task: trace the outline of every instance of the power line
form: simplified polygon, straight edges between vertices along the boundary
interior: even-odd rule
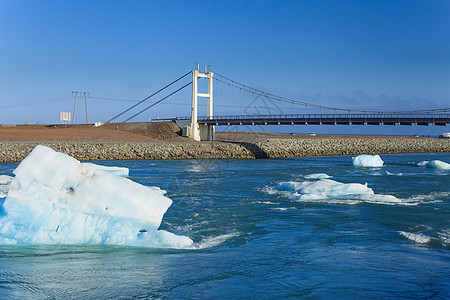
[[[93,96],[89,97],[90,99],[99,100],[116,101],[127,102],[131,102],[135,103],[139,102],[139,100],[123,99],[115,98],[99,97],[91,97]]]

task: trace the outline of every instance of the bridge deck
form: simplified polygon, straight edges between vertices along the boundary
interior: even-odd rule
[[[426,126],[430,125],[445,126],[450,123],[450,114],[419,114],[415,115],[389,114],[296,114],[294,115],[256,115],[226,116],[214,116],[213,118],[203,117],[198,118],[198,124],[221,126],[219,125],[421,125]],[[179,120],[185,120],[190,119],[188,116],[183,118],[176,118]]]

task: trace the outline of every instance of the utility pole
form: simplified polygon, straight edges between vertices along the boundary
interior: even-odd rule
[[[75,113],[77,106],[77,98],[78,94],[83,94],[84,96],[84,105],[86,117],[86,124],[88,124],[88,119],[87,104],[86,95],[89,95],[89,92],[86,92],[72,91],[72,94],[75,94],[74,110],[72,118],[72,124],[74,124],[75,117]]]

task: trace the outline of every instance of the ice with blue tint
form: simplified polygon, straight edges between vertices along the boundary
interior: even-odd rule
[[[442,170],[450,170],[450,164],[439,160],[434,160],[432,161],[420,161],[422,162],[418,163],[418,166],[423,166],[431,169]]]
[[[294,191],[299,200],[301,200],[307,197],[321,198],[336,197],[345,195],[366,194],[374,194],[372,189],[367,187],[367,183],[365,184],[351,183],[344,184],[333,180],[325,179],[320,180],[311,182],[310,181],[300,182],[280,182],[275,188],[276,190],[283,191]]]
[[[380,157],[379,155],[369,155],[363,154],[352,158],[352,160],[353,166],[364,167],[382,167],[384,162],[383,161]]]
[[[408,201],[403,201],[391,195],[379,195],[374,193],[372,189],[368,187],[367,183],[363,184],[355,183],[343,183],[328,179],[322,179],[315,181],[293,182],[281,182],[276,185],[275,190],[282,192],[287,192],[291,200],[302,202],[322,202],[348,204],[357,204],[363,202],[381,204],[401,204],[408,205]]]
[[[19,165],[13,172],[15,176],[10,182],[8,193],[3,205],[4,214],[0,218],[0,243],[17,244],[105,244],[150,247],[181,248],[191,247],[193,243],[191,239],[158,229],[164,214],[173,202],[163,194],[166,192],[156,187],[146,187],[123,177],[127,170],[102,167],[89,163],[82,163],[72,157],[43,146],[37,146]],[[2,177],[5,182],[10,179]]]

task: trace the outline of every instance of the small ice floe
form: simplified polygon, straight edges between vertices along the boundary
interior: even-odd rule
[[[332,177],[324,173],[315,173],[313,174],[305,175],[305,178],[308,179],[327,179]]]
[[[427,168],[439,170],[450,170],[450,164],[439,160],[435,160],[431,161],[422,161],[417,164],[418,166],[422,166]]]
[[[293,182],[279,182],[273,190],[288,194],[291,200],[302,202],[318,202],[342,204],[356,204],[364,202],[366,203],[383,204],[393,205],[397,204],[408,205],[414,205],[390,195],[375,194],[372,189],[367,186],[367,184],[351,183],[343,183],[328,179],[321,179],[317,181]]]
[[[392,173],[388,171],[386,171],[386,175],[393,176],[403,176],[403,174],[401,173]]]
[[[380,157],[379,155],[370,155],[362,154],[364,155],[359,155],[355,157],[352,157],[352,162],[353,166],[364,167],[382,167],[384,162],[383,161]]]
[[[0,216],[0,243],[17,244],[102,244],[164,248],[190,248],[195,245],[190,238],[158,229],[165,213],[172,203],[172,200],[164,196],[165,192],[159,188],[143,186],[124,177],[126,168],[100,167],[90,163],[83,163],[65,154],[56,152],[50,148],[39,145],[25,158],[13,172],[15,176],[10,182],[9,190],[3,205],[4,214]],[[3,182],[9,182],[10,178],[2,177]]]
[[[272,210],[283,211],[292,210],[297,208],[293,207],[277,207],[275,208],[271,208]]]

